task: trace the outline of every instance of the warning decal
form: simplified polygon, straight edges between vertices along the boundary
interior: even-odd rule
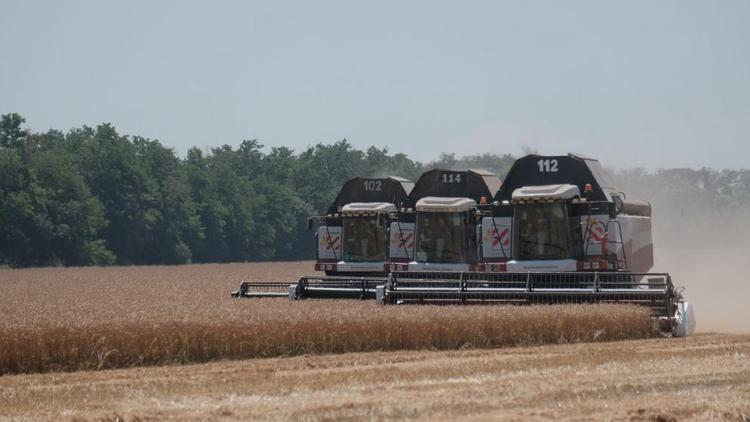
[[[600,243],[603,239],[605,235],[606,231],[604,225],[600,222],[596,222],[591,226],[589,234],[589,241],[593,243]]]

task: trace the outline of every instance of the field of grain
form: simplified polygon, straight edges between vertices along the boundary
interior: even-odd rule
[[[162,361],[121,361],[110,340],[143,349],[142,334],[150,335],[156,351],[170,344],[183,351],[206,352],[203,348],[231,332],[265,345],[268,339],[257,339],[257,331],[246,331],[261,314],[286,324],[280,337],[295,342],[299,336],[283,334],[294,327],[310,328],[310,316],[338,322],[339,335],[351,326],[340,321],[367,321],[379,312],[392,312],[368,303],[353,301],[334,307],[322,302],[229,300],[228,293],[243,279],[293,279],[309,270],[311,262],[154,267],[0,270],[0,328],[9,344],[26,345],[14,355],[41,358],[45,349],[78,351],[78,365],[52,363],[38,359],[52,372],[0,376],[0,420],[165,420],[254,419],[273,420],[390,419],[401,418],[432,419],[579,420],[750,420],[750,335],[702,334],[685,339],[655,339],[494,348],[477,343],[476,321],[458,308],[390,307],[404,320],[422,327],[407,334],[424,337],[427,328],[443,327],[448,320],[457,319],[461,324],[450,325],[431,341],[453,339],[446,347],[460,350],[402,350],[355,353],[318,354],[235,360],[203,356],[211,363],[141,367],[137,365],[180,362],[202,359],[172,356]],[[657,253],[657,269],[672,271],[678,284],[687,286],[686,295],[697,306],[699,330],[749,332],[749,308],[743,305],[750,285],[739,264],[747,251],[683,250]],[[511,308],[524,324],[544,316],[532,308]],[[44,341],[47,336],[60,339],[70,336],[71,345],[92,344],[98,347],[87,351]],[[513,318],[498,308],[466,309],[466,313],[497,311],[496,319]],[[56,370],[95,369],[121,365],[133,368],[60,372]],[[377,324],[393,326],[394,313]],[[534,342],[567,343],[566,337]],[[592,339],[589,326],[578,339]],[[31,336],[26,344],[19,334],[25,329]],[[464,329],[474,340],[456,337]],[[183,336],[180,327],[193,332],[199,336]],[[715,269],[707,262],[725,262]],[[607,333],[595,331],[597,341]]]
[[[113,368],[308,354],[395,350],[487,348],[587,341],[603,341],[650,337],[656,333],[645,309],[629,306],[593,305],[538,306],[532,307],[378,306],[372,301],[308,301],[292,302],[286,299],[232,300],[228,293],[243,279],[293,280],[311,267],[312,263],[260,263],[248,264],[107,268],[3,270],[0,288],[0,313],[6,317],[0,322],[0,374]]]

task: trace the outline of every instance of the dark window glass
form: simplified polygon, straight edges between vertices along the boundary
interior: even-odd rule
[[[386,227],[382,224],[378,224],[378,217],[369,217],[359,216],[357,217],[345,217],[343,220],[343,261],[355,262],[384,261],[385,257]]]
[[[513,227],[513,257],[522,260],[545,259],[559,259],[575,257],[576,249],[580,247],[580,240],[573,234],[579,227],[569,221],[566,204],[558,201],[557,203],[528,204],[519,204],[514,206]]]
[[[450,263],[465,262],[463,250],[465,226],[465,213],[418,212],[417,221],[417,247],[416,260],[420,262]]]

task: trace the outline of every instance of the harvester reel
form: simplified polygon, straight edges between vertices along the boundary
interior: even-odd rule
[[[662,332],[679,337],[690,335],[695,331],[695,319],[692,305],[683,300],[682,296],[672,283],[670,275],[665,273],[597,272],[506,273],[468,272],[394,272],[389,275],[386,285],[376,288],[376,300],[382,304],[515,304],[615,303],[632,304],[648,307]]]

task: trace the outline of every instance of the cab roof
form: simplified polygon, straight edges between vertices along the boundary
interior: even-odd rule
[[[409,206],[413,208],[420,199],[427,197],[462,198],[469,198],[477,203],[481,202],[481,197],[485,197],[489,201],[494,197],[501,185],[501,179],[496,175],[488,171],[479,169],[461,170],[433,169],[422,174],[417,181],[409,197]]]
[[[579,190],[588,200],[613,202],[612,195],[618,192],[611,179],[598,160],[577,154],[549,156],[531,154],[518,159],[514,162],[495,198],[498,201],[512,200],[513,192],[520,188],[535,186],[564,185],[572,185],[577,186]],[[585,190],[586,184],[590,184],[592,191],[586,195]]]
[[[417,201],[415,208],[417,211],[432,212],[461,212],[469,210],[477,204],[474,200],[466,198],[438,197],[424,197]]]
[[[387,203],[392,204],[396,207],[400,207],[405,206],[409,195],[415,184],[407,179],[395,176],[387,176],[378,178],[356,177],[345,182],[334,201],[329,208],[328,213],[332,214],[340,212],[345,205],[353,203]]]

